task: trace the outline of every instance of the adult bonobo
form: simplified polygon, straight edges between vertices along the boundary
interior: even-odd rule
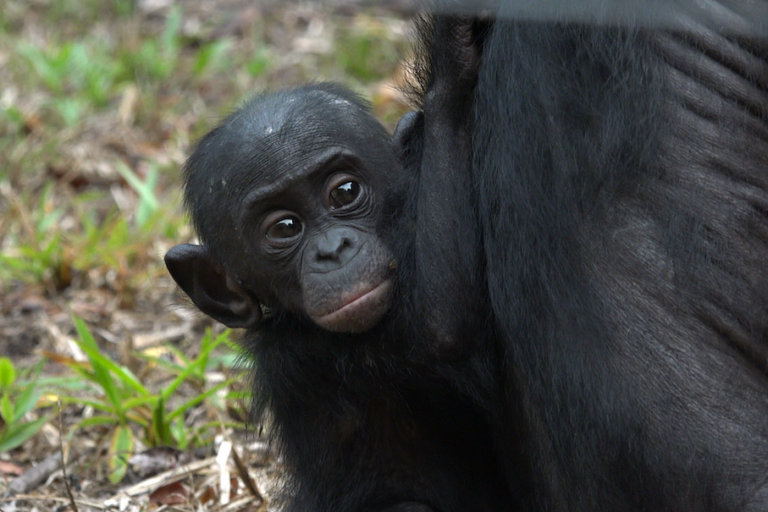
[[[514,21],[508,15],[515,2],[503,6],[484,46],[474,102],[473,182],[477,188],[490,302],[503,355],[507,407],[496,431],[505,447],[508,474],[517,475],[526,467],[529,493],[522,494],[523,510],[570,511],[766,511],[768,500],[768,42],[753,35],[768,26],[768,3],[691,1],[692,17],[681,17],[669,29]],[[763,18],[746,18],[740,10],[762,11]]]
[[[391,138],[358,97],[333,84],[317,84],[255,98],[201,140],[184,168],[185,200],[203,245],[177,245],[165,257],[172,276],[202,311],[230,326],[246,328],[245,342],[256,363],[254,396],[259,417],[266,409],[292,478],[289,511],[416,511],[508,510],[513,504],[492,440],[492,415],[496,410],[496,348],[486,327],[489,316],[482,272],[480,234],[471,179],[471,103],[484,25],[479,21],[442,18],[424,26],[442,45],[425,48],[427,81],[422,113],[407,114]],[[262,305],[270,309],[269,319],[262,318]]]
[[[437,510],[616,511],[768,511],[768,75],[768,43],[754,35],[761,19],[741,17],[737,3],[697,2],[694,17],[680,19],[666,28],[514,20],[514,2],[505,2],[493,24],[447,23],[425,34],[432,58],[422,117],[407,117],[389,147],[357,109],[343,111],[325,100],[322,119],[293,120],[306,92],[288,93],[258,112],[246,109],[230,131],[204,138],[187,167],[187,198],[204,247],[181,246],[169,254],[169,269],[202,310],[233,325],[250,326],[247,338],[258,362],[257,395],[271,410],[296,480],[296,510],[366,510],[394,506]],[[323,231],[337,183],[351,210],[376,192],[375,228],[359,228],[383,256],[366,258],[375,270],[356,270],[357,279],[315,297],[343,297],[313,313],[304,304],[303,282],[276,263],[264,271],[263,254],[241,222],[251,213],[241,200],[280,170],[287,177],[269,196],[281,210],[312,209],[310,219],[297,214],[278,230],[305,239]],[[313,155],[346,147],[357,157],[350,166],[387,174],[388,187],[367,176],[326,182],[339,169],[331,165],[327,175],[310,172]],[[357,237],[336,237],[339,263],[364,252]],[[280,147],[261,146],[267,126],[283,127]],[[257,329],[258,301],[273,307],[274,318]],[[288,203],[280,195],[293,176],[306,176]],[[359,309],[354,299],[369,290],[379,290],[362,298],[383,305]],[[266,287],[302,301],[266,295]],[[346,312],[366,312],[359,321],[345,316]],[[343,319],[322,324],[336,310]],[[263,270],[260,289],[253,269]],[[377,286],[391,279],[392,291]],[[341,91],[325,90],[351,102]]]

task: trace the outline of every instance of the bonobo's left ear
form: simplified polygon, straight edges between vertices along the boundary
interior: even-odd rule
[[[201,311],[216,320],[232,328],[248,328],[258,325],[262,317],[259,300],[232,279],[212,260],[204,246],[188,244],[184,244],[170,248],[164,259],[169,272],[175,281]]]
[[[423,115],[422,111],[412,111],[405,114],[399,121],[392,137],[392,142],[394,145],[396,150],[400,155],[408,149],[412,138],[417,128],[422,121]]]

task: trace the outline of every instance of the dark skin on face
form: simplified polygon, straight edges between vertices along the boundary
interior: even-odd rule
[[[207,224],[200,223],[201,236],[214,242],[200,246],[184,245],[172,249],[165,257],[172,275],[202,310],[217,314],[225,312],[222,320],[232,327],[252,327],[260,322],[259,302],[304,318],[331,332],[360,333],[377,326],[392,305],[395,260],[392,252],[375,232],[382,213],[383,192],[394,182],[390,175],[401,170],[394,142],[387,141],[382,128],[369,119],[358,99],[337,87],[327,86],[282,95],[284,103],[276,107],[286,119],[278,127],[273,119],[262,115],[242,126],[240,121],[261,105],[257,99],[200,143],[203,152],[238,130],[238,137],[249,140],[253,149],[275,148],[273,158],[240,167],[229,167],[217,181],[234,223],[216,224],[209,234],[205,232]],[[324,107],[323,115],[336,116],[346,122],[311,123],[319,102]],[[211,259],[209,248],[236,242],[234,252]],[[207,154],[193,154],[187,169],[208,165]],[[369,126],[370,137],[359,137],[357,119]],[[260,159],[258,153],[233,155],[249,162]],[[230,260],[232,255],[250,255],[246,266],[240,258]],[[306,119],[299,130],[291,126],[295,119]],[[194,212],[199,207],[194,196],[188,202]],[[187,188],[199,187],[192,175]],[[285,154],[285,161],[274,163]],[[209,276],[220,276],[214,283]],[[258,185],[247,191],[250,183]]]
[[[339,146],[312,156],[307,166],[294,175],[298,180],[259,188],[250,193],[245,200],[244,211],[248,212],[241,222],[243,231],[255,233],[258,240],[256,247],[261,270],[256,279],[266,279],[272,273],[272,282],[299,282],[299,288],[287,290],[279,286],[271,291],[280,303],[295,312],[303,312],[320,327],[333,332],[363,332],[375,326],[389,309],[392,298],[392,254],[374,233],[378,199],[369,183],[375,182],[364,161],[346,148]]]

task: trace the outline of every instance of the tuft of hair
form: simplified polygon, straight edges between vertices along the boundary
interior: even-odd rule
[[[432,73],[433,64],[432,60],[435,37],[435,18],[433,14],[421,13],[413,19],[413,58],[407,62],[406,80],[402,87],[402,91],[415,108],[422,108],[423,99],[427,91]]]
[[[462,52],[473,47],[482,55],[484,47],[495,23],[495,17],[487,11],[483,10],[471,14],[438,9],[430,14],[422,13],[414,19],[413,30],[414,36],[413,57],[409,62],[406,82],[402,87],[403,94],[408,98],[415,108],[421,108],[426,94],[437,77],[454,76],[457,62],[457,52]]]

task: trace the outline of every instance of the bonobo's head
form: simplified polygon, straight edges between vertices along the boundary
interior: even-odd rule
[[[336,84],[315,84],[256,98],[226,119],[221,125],[202,138],[184,167],[185,202],[203,245],[179,245],[170,250],[164,259],[173,278],[201,311],[231,327],[254,327],[262,320],[261,304],[312,322],[329,331],[353,333],[367,331],[378,324],[390,308],[393,297],[394,254],[376,233],[392,215],[392,198],[402,193],[404,174],[398,157],[402,143],[416,124],[416,115],[405,117],[392,140],[360,98]]]

